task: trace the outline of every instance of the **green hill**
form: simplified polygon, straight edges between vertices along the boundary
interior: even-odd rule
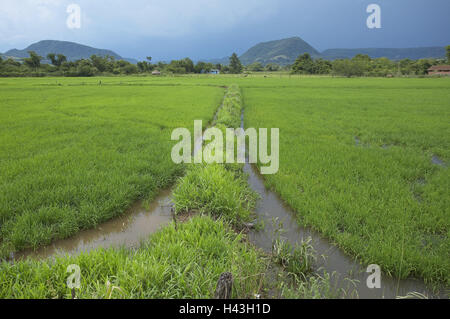
[[[322,53],[322,58],[332,60],[346,58],[351,58],[358,54],[367,54],[372,58],[376,58],[385,57],[394,60],[406,59],[406,58],[414,60],[425,58],[442,58],[446,56],[446,51],[444,47],[420,47],[416,48],[371,48],[349,49],[329,49],[323,52]]]
[[[62,54],[66,56],[68,60],[72,61],[80,59],[86,59],[93,55],[102,56],[107,56],[105,55],[113,56],[117,61],[122,59],[136,64],[136,60],[123,58],[111,50],[99,49],[72,42],[51,40],[44,40],[33,44],[22,50],[13,49],[6,52],[4,55],[19,58],[24,58],[29,56],[28,51],[34,51],[45,59],[48,53]]]
[[[275,63],[281,65],[293,64],[298,56],[304,53],[308,53],[314,58],[321,58],[331,60],[346,58],[351,58],[358,54],[366,54],[373,58],[385,57],[394,60],[398,60],[408,58],[414,60],[425,58],[442,58],[446,56],[446,51],[444,47],[428,47],[406,48],[371,48],[349,49],[328,49],[321,53],[299,37],[294,37],[285,39],[260,43],[252,47],[240,57],[241,62],[246,66],[255,62],[260,62],[265,65],[271,63]],[[210,60],[211,62],[216,63],[228,64],[228,57],[220,59]]]
[[[262,64],[275,63],[282,65],[290,64],[294,63],[296,58],[303,53],[308,53],[314,57],[319,57],[320,53],[305,41],[298,37],[289,38],[280,40],[259,43],[251,48],[240,57],[241,62],[245,65],[251,64],[255,62],[261,62]]]

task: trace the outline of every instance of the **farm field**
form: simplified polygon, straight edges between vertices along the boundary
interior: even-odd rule
[[[67,267],[72,264],[78,264],[82,270],[81,290],[77,290],[77,298],[111,299],[120,298],[212,298],[217,280],[221,273],[229,270],[238,275],[234,277],[233,294],[242,298],[253,298],[252,293],[258,289],[260,277],[253,274],[262,272],[264,265],[258,252],[243,242],[243,235],[234,233],[226,223],[215,221],[208,217],[196,217],[176,228],[173,223],[152,236],[136,250],[118,249],[100,249],[76,256],[59,257],[54,260],[38,261],[28,260],[19,262],[14,266],[4,263],[0,265],[0,298],[71,298],[71,294],[66,285]],[[191,257],[195,255],[195,260]]]
[[[205,124],[211,119],[222,98],[224,89],[212,86],[138,85],[134,82],[125,84],[112,80],[108,85],[99,85],[101,79],[0,79],[0,246],[3,257],[11,252],[48,244],[53,240],[70,236],[82,229],[90,228],[121,213],[139,198],[152,199],[161,188],[168,187],[183,170],[171,161],[170,154],[172,143],[170,139],[171,131],[177,127],[193,128],[193,119],[202,119]]]
[[[224,96],[225,88],[237,83],[242,94],[246,127],[280,128],[280,168],[277,174],[264,176],[266,186],[276,191],[296,212],[298,224],[312,227],[365,264],[379,264],[384,272],[403,278],[412,276],[450,285],[450,236],[449,160],[450,79],[405,79],[308,77],[270,74],[266,76],[203,76],[0,79],[0,259],[12,252],[43,246],[57,239],[70,237],[81,230],[98,226],[105,221],[122,214],[138,199],[152,200],[161,189],[179,183],[173,194],[176,209],[195,210],[223,218],[215,222],[208,217],[189,220],[175,235],[172,223],[133,252],[122,249],[97,250],[87,254],[60,258],[54,263],[47,261],[18,261],[14,266],[3,262],[1,282],[7,283],[0,292],[3,297],[46,298],[70,296],[63,281],[65,266],[74,263],[83,265],[88,279],[98,286],[84,282],[88,287],[81,297],[108,297],[106,281],[114,277],[126,295],[116,290],[112,297],[165,298],[193,298],[212,297],[213,286],[219,275],[230,267],[241,274],[232,296],[246,298],[258,291],[260,277],[251,275],[251,270],[258,272],[266,266],[257,251],[241,243],[242,238],[230,231],[238,219],[247,222],[256,199],[236,169],[217,166],[188,170],[183,181],[178,178],[186,172],[184,165],[173,164],[170,156],[173,143],[170,138],[173,128],[186,127],[193,130],[193,120],[203,120],[204,127],[210,123]],[[219,113],[219,125],[230,122],[234,126],[239,125],[238,110],[226,114]],[[140,279],[151,267],[155,272],[154,285]],[[190,264],[188,259],[200,252],[201,261]],[[38,280],[53,283],[36,287]],[[248,286],[240,278],[253,278]],[[163,251],[172,255],[169,259],[163,259]],[[95,263],[103,263],[104,268],[94,268]],[[164,271],[162,278],[155,275],[158,270]]]
[[[245,127],[280,127],[280,169],[277,174],[265,176],[266,185],[276,191],[296,211],[299,224],[312,226],[353,256],[358,256],[365,264],[378,263],[384,271],[400,277],[414,276],[450,283],[450,209],[450,174],[447,166],[450,158],[450,79],[360,79],[304,78],[287,83],[270,79],[244,87]]]

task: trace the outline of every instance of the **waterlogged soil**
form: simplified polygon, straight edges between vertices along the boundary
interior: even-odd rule
[[[94,229],[85,230],[70,238],[56,241],[49,246],[43,247],[35,251],[28,250],[18,253],[13,257],[17,260],[29,257],[36,259],[42,259],[65,254],[76,255],[82,252],[87,252],[99,248],[119,247],[134,248],[138,247],[141,241],[147,239],[150,234],[154,233],[167,224],[172,220],[172,204],[170,199],[171,193],[171,189],[166,189],[159,194],[149,205],[145,205],[143,201],[137,202],[123,215],[101,224],[100,226]]]
[[[265,226],[263,230],[249,232],[249,240],[268,253],[271,252],[277,229],[281,229],[281,238],[285,240],[294,246],[309,238],[318,258],[314,268],[317,273],[324,273],[335,274],[333,285],[338,289],[345,289],[350,296],[354,295],[352,290],[356,290],[358,297],[362,299],[378,299],[383,298],[390,299],[405,296],[412,292],[417,292],[431,298],[445,298],[445,292],[436,292],[425,284],[423,280],[411,278],[399,280],[383,274],[381,275],[381,288],[369,288],[366,281],[371,274],[367,272],[367,268],[360,264],[357,260],[353,259],[329,241],[325,239],[317,232],[308,227],[301,227],[297,221],[296,213],[275,193],[265,187],[263,177],[255,166],[247,162],[244,166],[244,172],[248,174],[248,182],[252,189],[259,194],[260,198],[254,211]],[[241,114],[241,127],[244,128],[244,114]],[[355,137],[356,146],[360,144],[359,138]],[[352,279],[351,283],[345,278]]]
[[[264,230],[249,232],[249,240],[257,246],[270,254],[277,226],[280,222],[282,226],[281,238],[293,245],[300,243],[310,237],[318,258],[315,267],[316,272],[321,273],[325,271],[329,273],[336,273],[333,284],[338,288],[343,288],[350,294],[354,288],[357,291],[359,298],[395,298],[399,296],[405,296],[411,292],[418,292],[429,297],[444,297],[444,294],[434,293],[431,288],[426,286],[422,280],[412,278],[400,280],[381,274],[381,288],[368,289],[367,279],[370,274],[366,272],[368,264],[365,267],[344,253],[337,247],[324,238],[318,233],[307,227],[301,227],[297,221],[295,212],[275,193],[266,188],[262,177],[257,168],[247,163],[243,169],[248,175],[248,181],[253,190],[257,192],[261,198],[258,203],[255,211],[259,219],[263,221]],[[353,286],[346,278],[352,279],[357,286]]]

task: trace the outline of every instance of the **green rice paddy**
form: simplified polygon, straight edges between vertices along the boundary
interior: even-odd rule
[[[194,119],[209,123],[223,99],[225,88],[235,82],[241,89],[247,127],[280,128],[280,167],[277,174],[264,176],[267,187],[274,189],[297,213],[298,223],[312,227],[363,262],[379,264],[384,272],[402,278],[413,276],[450,286],[450,179],[448,167],[450,156],[450,79],[355,79],[289,76],[250,77],[220,76],[153,77],[4,79],[0,79],[0,240],[1,256],[28,248],[36,248],[95,226],[123,213],[139,198],[153,199],[159,190],[178,182],[174,195],[176,209],[180,211],[196,210],[224,218],[196,217],[176,229],[173,223],[149,238],[138,250],[112,249],[42,261],[22,261],[12,264],[4,262],[0,265],[0,298],[58,298],[71,297],[65,283],[67,264],[79,264],[84,270],[81,297],[199,298],[212,296],[220,272],[234,270],[238,275],[233,297],[250,298],[261,286],[261,277],[251,275],[263,272],[264,264],[259,253],[230,229],[237,219],[248,220],[255,198],[235,168],[214,165],[186,170],[186,166],[174,164],[170,157],[173,142],[170,138],[173,128],[186,127],[192,131]],[[236,114],[229,118],[221,111],[222,124],[238,125]],[[110,285],[121,287],[111,292]],[[177,179],[186,172],[186,179]]]
[[[100,223],[122,213],[138,198],[153,198],[161,188],[169,186],[182,171],[182,167],[171,162],[170,152],[173,144],[170,139],[171,131],[178,126],[193,129],[193,119],[201,119],[206,123],[211,119],[222,98],[224,89],[211,86],[164,86],[128,85],[118,82],[99,85],[99,80],[85,82],[81,79],[62,82],[52,79],[0,80],[0,246],[4,254],[26,248],[36,248],[59,238],[66,238],[82,229],[94,227]]]
[[[305,78],[289,83],[268,81],[243,89],[246,112],[246,127],[280,127],[280,169],[277,174],[265,176],[267,186],[277,191],[287,203],[297,211],[299,224],[312,226],[352,255],[357,256],[367,264],[379,264],[385,272],[401,277],[414,276],[450,283],[450,194],[450,174],[447,167],[450,157],[450,79],[355,79]],[[445,164],[441,165],[433,163],[433,157],[437,157]]]

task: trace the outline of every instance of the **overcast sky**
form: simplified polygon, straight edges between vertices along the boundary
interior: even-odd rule
[[[67,0],[0,0],[0,53],[13,48],[23,49],[33,42],[46,39],[73,41],[100,48],[110,49],[122,56],[141,59],[151,55],[156,60],[167,60],[189,56],[194,59],[207,58],[219,58],[230,55],[234,51],[240,54],[253,45],[261,42],[295,36],[299,36],[320,51],[330,48],[395,47],[442,46],[450,44],[450,0]],[[366,9],[372,2],[381,6],[381,29],[369,29],[366,25],[367,16]],[[65,23],[69,15],[66,11],[68,4],[78,4],[81,9],[81,29],[69,29]]]

